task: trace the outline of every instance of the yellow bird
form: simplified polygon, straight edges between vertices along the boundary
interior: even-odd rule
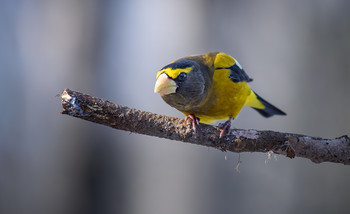
[[[165,102],[185,114],[187,120],[192,120],[194,130],[199,122],[210,123],[220,120],[227,120],[223,125],[220,137],[224,135],[225,131],[230,129],[232,119],[236,118],[243,106],[248,106],[253,108],[265,117],[270,117],[274,115],[286,115],[285,113],[263,99],[252,90],[248,84],[252,80],[245,72],[237,60],[227,54],[220,52],[211,52],[204,55],[190,56],[179,59],[162,68],[157,74],[157,79],[154,90],[155,93],[159,93]]]

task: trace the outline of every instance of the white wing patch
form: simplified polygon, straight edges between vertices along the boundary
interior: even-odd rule
[[[235,61],[237,65],[240,69],[243,69],[239,62],[235,59]]]

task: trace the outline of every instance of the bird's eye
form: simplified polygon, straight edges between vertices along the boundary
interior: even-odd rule
[[[185,80],[187,76],[187,74],[183,72],[179,74],[177,78],[179,82],[180,81],[181,82]]]

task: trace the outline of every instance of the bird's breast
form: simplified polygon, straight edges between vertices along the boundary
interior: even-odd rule
[[[229,77],[230,73],[230,69],[221,69],[215,71],[213,78],[213,83],[212,88],[208,94],[208,96],[204,103],[193,113],[198,117],[199,117],[201,122],[208,123],[215,122],[213,121],[227,119],[230,117],[236,117],[244,105],[250,90],[249,85],[245,81],[237,82],[233,82]]]

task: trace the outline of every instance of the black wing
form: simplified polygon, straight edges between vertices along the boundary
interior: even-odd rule
[[[235,63],[235,64],[229,67],[225,68],[216,68],[219,69],[229,69],[231,70],[229,78],[235,83],[243,81],[250,82],[253,80],[246,74],[244,70],[237,65],[237,63]]]

